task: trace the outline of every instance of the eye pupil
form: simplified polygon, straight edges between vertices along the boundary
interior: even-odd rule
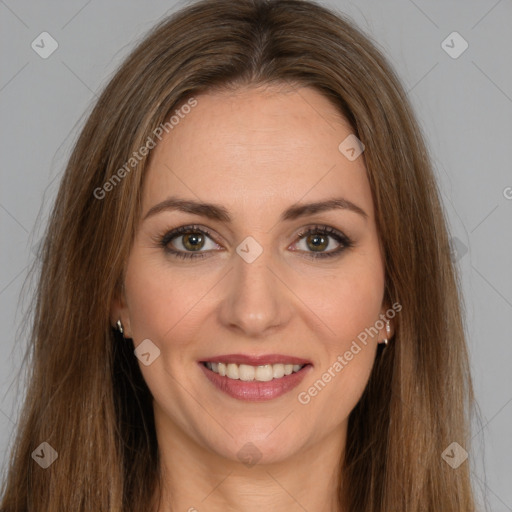
[[[196,250],[201,249],[204,244],[204,238],[202,234],[198,233],[191,233],[183,235],[183,245],[189,250]]]

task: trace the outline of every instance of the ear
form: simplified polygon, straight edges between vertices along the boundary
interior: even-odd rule
[[[379,320],[381,320],[384,325],[379,331],[379,335],[378,342],[380,343],[384,343],[384,339],[390,340],[394,336],[395,330],[394,315],[396,317],[396,312],[390,307],[385,306],[381,311],[379,316]],[[387,314],[390,310],[395,313],[393,316],[393,318]],[[386,326],[389,322],[389,332]]]
[[[125,288],[124,290],[124,283],[117,292],[116,292],[112,301],[110,313],[111,325],[117,329],[117,321],[120,320],[123,328],[123,336],[126,338],[132,338],[132,333],[130,321],[130,317],[126,299]]]

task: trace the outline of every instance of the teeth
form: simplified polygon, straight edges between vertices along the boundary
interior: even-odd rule
[[[235,380],[239,379],[239,369],[238,365],[234,364],[229,364],[227,365],[226,376],[228,377]]]
[[[284,366],[283,364],[275,364],[277,365],[273,365],[273,378],[280,378],[284,376],[285,375],[285,371]]]
[[[254,367],[249,365],[241,364],[239,367],[239,379],[243,381],[254,381],[257,370]]]
[[[304,365],[281,364],[254,366],[243,364],[240,365],[232,363],[225,364],[220,362],[205,362],[207,368],[218,374],[235,380],[268,382],[274,379],[278,379],[299,371]]]
[[[273,378],[273,365],[264,365],[262,366],[258,366],[255,373],[255,380],[263,382],[271,381]]]

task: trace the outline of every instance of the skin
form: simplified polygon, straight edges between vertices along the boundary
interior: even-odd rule
[[[160,356],[149,366],[138,363],[154,398],[153,404],[164,479],[163,500],[158,512],[175,511],[335,511],[339,460],[344,450],[348,417],[362,395],[374,363],[377,344],[387,337],[383,328],[367,344],[307,405],[299,403],[297,394],[308,389],[345,352],[360,333],[372,325],[390,308],[384,301],[384,268],[375,219],[371,192],[362,156],[350,162],[337,148],[353,130],[326,98],[311,88],[292,90],[273,86],[198,95],[198,105],[155,147],[145,180],[141,220],[127,264],[123,294],[112,304],[112,322],[122,319],[125,337],[133,338],[135,347],[148,338],[160,349]],[[242,401],[224,394],[210,383],[196,362],[216,355],[232,353],[292,355],[310,360],[314,366],[297,388],[267,403]],[[194,223],[212,232],[200,250],[207,256],[196,260],[178,258],[168,254],[158,242],[169,230]],[[348,236],[355,243],[333,258],[313,259],[315,245],[297,237],[302,227],[329,226]],[[229,223],[175,210],[163,211],[142,220],[152,207],[171,196],[224,205],[233,219]],[[292,204],[326,200],[342,196],[366,211],[367,219],[349,210],[334,209],[283,222],[279,221],[280,214]],[[246,236],[252,236],[264,250],[256,260],[248,264],[235,251]],[[250,441],[257,447],[262,457],[251,467],[244,465],[236,454]],[[319,252],[330,252],[343,245],[328,235],[329,245]],[[168,246],[186,253],[179,234]]]

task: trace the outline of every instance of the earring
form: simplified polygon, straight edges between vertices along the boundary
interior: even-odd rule
[[[124,332],[122,324],[120,318],[116,323],[118,331],[123,335]]]
[[[383,342],[385,346],[387,346],[389,341],[391,331],[390,326],[389,320],[386,320],[386,328],[387,338],[384,339]]]

